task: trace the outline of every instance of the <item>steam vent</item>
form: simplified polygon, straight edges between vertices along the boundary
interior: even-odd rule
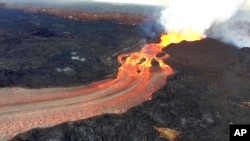
[[[249,2],[241,0],[221,1],[192,0],[188,2],[184,0],[170,1],[135,1],[123,0],[118,2],[114,0],[72,1],[67,0],[53,2],[45,0],[38,2],[34,1],[0,0],[0,141],[98,141],[110,141],[114,140],[135,141],[141,140],[154,141],[227,141],[238,138],[234,129],[242,127],[250,133],[249,123],[250,115],[250,48],[249,21]],[[242,141],[250,139],[248,132],[240,135]],[[221,9],[226,3],[228,8]]]

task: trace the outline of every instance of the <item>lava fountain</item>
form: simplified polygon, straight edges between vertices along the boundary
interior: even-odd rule
[[[16,87],[0,89],[0,126],[0,140],[8,140],[20,133],[38,127],[49,127],[63,122],[77,120],[86,118],[107,113],[121,113],[126,111],[130,108],[150,99],[153,93],[165,84],[167,76],[173,74],[173,70],[163,61],[169,57],[169,55],[162,52],[162,48],[166,47],[168,44],[180,42],[184,40],[191,41],[203,39],[200,35],[195,33],[190,30],[188,30],[180,34],[176,32],[161,35],[161,42],[157,44],[147,44],[142,48],[140,52],[134,52],[126,54],[122,54],[117,57],[121,65],[119,68],[116,79],[110,80],[105,80],[82,86],[63,88],[53,88],[31,89],[20,88]]]

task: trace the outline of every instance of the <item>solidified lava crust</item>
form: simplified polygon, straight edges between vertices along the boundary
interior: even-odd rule
[[[121,66],[118,72],[117,78],[113,80],[106,80],[94,83],[86,86],[82,86],[65,88],[49,88],[37,89],[9,88],[5,88],[0,91],[1,100],[0,101],[0,122],[1,126],[0,133],[1,140],[7,140],[13,137],[17,134],[33,128],[52,126],[63,122],[77,120],[107,113],[121,113],[126,111],[130,108],[150,99],[153,92],[157,90],[163,86],[168,75],[173,73],[172,69],[167,65],[161,66],[157,65],[157,66],[148,67],[147,65],[154,56],[154,48],[159,45],[150,44],[145,46],[142,52],[131,53],[127,60],[121,62]],[[148,60],[136,65],[136,60],[141,60],[140,56],[146,56]],[[122,60],[122,56],[118,56],[119,60]],[[137,72],[138,68],[140,69],[140,73]]]
[[[129,110],[126,113],[117,115],[113,114],[104,115],[73,122],[66,122],[50,128],[38,129],[34,129],[28,132],[23,133],[15,137],[12,141],[40,141],[52,139],[56,139],[64,141],[72,140],[123,140],[134,141],[138,140],[161,141],[166,140],[159,132],[155,130],[155,127],[169,128],[177,130],[181,132],[181,136],[175,141],[229,141],[229,124],[248,124],[250,115],[249,109],[249,105],[242,104],[242,102],[249,103],[249,92],[250,78],[249,71],[250,53],[248,49],[237,49],[212,39],[204,39],[204,40],[193,42],[184,42],[177,44],[172,44],[163,51],[171,55],[167,62],[170,63],[172,68],[176,70],[174,75],[168,77],[168,83],[166,84],[153,95],[152,100],[146,102]]]

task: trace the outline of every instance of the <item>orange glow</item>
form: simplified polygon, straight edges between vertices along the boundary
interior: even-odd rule
[[[199,33],[195,32],[191,29],[188,29],[180,33],[176,32],[171,32],[168,34],[162,34],[161,39],[160,45],[163,47],[161,48],[163,48],[172,43],[178,43],[182,41],[193,41],[200,40],[205,37]]]
[[[132,53],[119,55],[118,58],[119,63],[122,64],[121,68],[119,69],[124,69],[130,73],[132,74],[139,71],[152,67],[152,62],[154,59],[154,62],[158,62],[158,66],[162,69],[166,66],[168,65],[164,64],[164,59],[168,58],[170,56],[168,55],[164,55],[160,57],[161,58],[157,57],[156,56],[157,53],[161,53],[162,49],[172,43],[178,43],[182,41],[193,41],[200,40],[205,37],[196,32],[195,33],[192,29],[188,29],[180,33],[174,32],[172,32],[168,34],[162,34],[161,37],[161,42],[158,44],[148,44],[144,46],[140,52],[134,52]],[[129,66],[134,66],[134,70],[132,69],[127,69],[128,65]]]
[[[120,113],[124,112],[130,108],[143,102],[151,99],[152,93],[158,90],[165,84],[167,76],[173,74],[173,70],[168,65],[164,63],[165,59],[169,58],[168,54],[162,52],[162,48],[171,43],[177,43],[183,40],[192,41],[201,39],[201,35],[195,34],[188,35],[190,32],[185,32],[180,35],[174,32],[167,35],[162,35],[162,42],[159,44],[147,44],[142,48],[140,52],[134,52],[126,54],[121,54],[118,56],[118,60],[121,65],[118,71],[116,79],[99,81],[88,85],[65,88],[48,88],[38,89],[12,88],[6,88],[0,89],[0,126],[0,140],[8,140],[15,135],[33,128],[52,126],[63,122],[82,119],[106,113]]]

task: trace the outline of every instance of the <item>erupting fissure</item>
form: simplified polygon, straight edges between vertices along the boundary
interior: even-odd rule
[[[167,46],[172,43],[180,43],[182,41],[193,41],[200,40],[206,37],[205,35],[201,35],[200,33],[196,32],[195,32],[191,29],[190,28],[185,30],[180,33],[176,32],[171,32],[168,34],[162,34],[161,36],[161,40],[160,44],[163,48]]]
[[[170,56],[167,54],[162,53],[162,48],[164,48],[173,43],[179,43],[182,41],[193,41],[200,40],[206,37],[205,35],[201,35],[200,33],[195,32],[191,29],[186,29],[188,30],[185,30],[180,33],[176,32],[172,32],[167,34],[162,34],[160,38],[161,39],[160,43],[156,44],[148,44],[144,46],[140,52],[135,52],[127,54],[123,54],[118,56],[118,62],[123,65],[119,68],[122,69],[126,69],[126,67],[130,65],[135,66],[134,69],[136,70],[128,70],[131,74],[135,72],[141,72],[141,69],[147,69],[156,66],[152,65],[156,63],[161,69],[164,69],[164,66],[168,66],[162,62]],[[156,55],[160,53],[163,55],[158,56]]]
[[[65,88],[50,88],[36,89],[12,88],[0,88],[0,126],[0,140],[8,140],[19,133],[24,132],[30,129],[40,127],[47,127],[64,122],[69,121],[82,119],[106,113],[121,113],[126,111],[130,108],[150,99],[153,93],[165,84],[167,76],[173,73],[172,69],[163,61],[169,57],[169,55],[162,52],[162,48],[166,47],[169,43],[177,43],[183,40],[192,41],[202,39],[202,36],[195,33],[190,30],[180,34],[176,33],[163,34],[161,37],[161,42],[156,44],[147,44],[142,48],[140,52],[134,52],[126,54],[122,54],[118,56],[118,60],[121,64],[118,71],[117,78],[113,80],[105,80],[93,83],[89,85]]]

